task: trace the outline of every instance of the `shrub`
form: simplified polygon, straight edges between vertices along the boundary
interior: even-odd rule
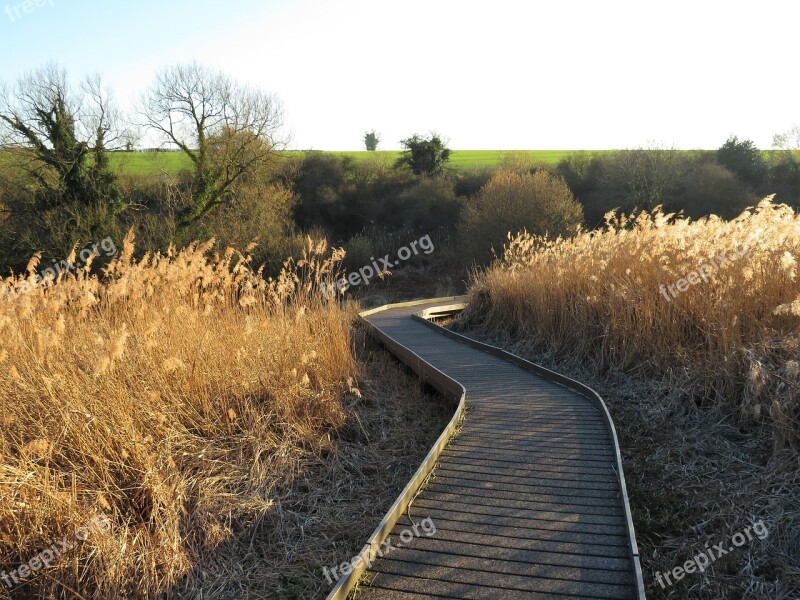
[[[552,165],[543,162],[533,157],[529,151],[502,151],[498,165],[498,171],[511,171],[519,173],[533,173],[544,170],[549,172],[553,170]]]
[[[466,257],[483,265],[491,259],[493,249],[499,250],[510,232],[516,233],[524,229],[538,235],[558,236],[573,233],[583,223],[583,212],[565,182],[559,178],[542,171],[534,174],[525,173],[501,172],[494,176],[475,197],[467,201],[460,226],[460,242]]]
[[[619,207],[625,212],[631,212],[635,209],[650,211],[659,205],[663,205],[675,199],[681,181],[684,176],[690,158],[688,154],[679,150],[656,147],[650,147],[614,152],[602,157],[602,172],[598,191],[594,196],[604,214],[613,208]]]
[[[82,245],[94,243],[108,237],[118,241],[124,236],[124,230],[120,227],[118,215],[112,206],[104,202],[81,203],[65,202],[57,206],[46,208],[39,207],[32,194],[23,189],[17,189],[0,202],[8,211],[0,225],[0,251],[3,263],[0,267],[5,274],[10,268],[19,271],[27,262],[27,257],[41,251],[43,262],[49,262],[54,259],[58,261],[67,257],[77,241]]]
[[[735,136],[731,136],[717,151],[716,156],[719,163],[735,174],[738,179],[758,190],[765,183],[768,172],[768,165],[762,153],[751,140],[740,140]]]
[[[473,196],[479,192],[481,188],[485,186],[496,173],[496,169],[484,167],[482,168],[475,168],[467,170],[459,170],[454,173],[454,192],[457,197],[466,197]]]
[[[372,241],[365,235],[359,234],[348,240],[344,247],[346,253],[343,265],[350,272],[357,270],[363,266],[371,264],[375,258],[375,252]]]
[[[563,178],[578,200],[582,201],[584,196],[597,188],[603,171],[603,160],[602,156],[583,151],[570,154],[559,162],[555,169],[555,174]]]
[[[730,171],[715,163],[706,162],[691,168],[684,177],[682,184],[682,192],[672,201],[665,206],[666,210],[675,211],[683,210],[687,216],[697,218],[714,214],[726,219],[731,219],[741,214],[745,208],[756,205],[758,200],[757,196],[739,181]]]
[[[330,232],[339,231],[345,224],[341,200],[352,186],[350,180],[354,162],[348,157],[340,157],[332,154],[317,152],[310,152],[305,154],[289,175],[289,180],[299,199],[294,209],[294,218],[298,226],[305,230],[315,227],[320,227]]]
[[[800,208],[800,151],[787,149],[775,151],[771,154],[769,181],[769,191],[776,194],[776,200]]]
[[[291,211],[298,199],[291,190],[282,185],[255,180],[240,188],[234,199],[219,207],[204,219],[193,224],[187,231],[195,239],[215,238],[222,248],[231,247],[243,248],[256,241],[252,254],[254,264],[266,264],[268,273],[279,271],[283,262],[287,255],[285,242],[292,232]]]
[[[397,201],[398,212],[395,216],[395,220],[407,231],[421,234],[439,232],[449,233],[454,230],[458,220],[461,202],[455,196],[452,182],[445,178],[431,178],[423,177],[413,186],[399,193]]]

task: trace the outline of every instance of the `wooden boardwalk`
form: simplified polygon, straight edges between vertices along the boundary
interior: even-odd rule
[[[433,473],[408,509],[403,505],[396,518],[385,523],[392,549],[364,561],[369,567],[358,588],[357,598],[400,600],[440,598],[487,600],[554,598],[644,598],[642,579],[613,426],[599,397],[576,392],[535,373],[518,358],[518,364],[446,336],[411,315],[445,302],[440,300],[426,304],[394,307],[364,317],[383,337],[388,347],[419,372],[431,366],[462,385],[466,392],[466,411],[459,431],[436,457]],[[428,532],[417,527],[417,534],[403,544],[399,536],[427,518]],[[417,356],[395,351],[402,346]],[[442,375],[431,370],[429,381]],[[432,522],[436,532],[427,536]]]

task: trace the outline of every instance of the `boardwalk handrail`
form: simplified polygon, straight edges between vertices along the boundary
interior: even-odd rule
[[[426,308],[411,317],[447,337],[512,363],[547,380],[558,384],[585,397],[599,409],[611,438],[616,459],[616,471],[621,493],[621,500],[628,532],[628,544],[634,571],[637,598],[644,600],[645,594],[642,572],[629,503],[618,440],[612,419],[605,403],[595,390],[577,381],[531,362],[495,346],[477,341],[444,328],[432,322],[434,318],[456,314],[466,307],[466,296],[455,296],[391,304],[361,312],[359,316],[369,329],[370,333],[398,358],[418,374],[423,381],[432,385],[449,400],[457,402],[457,408],[452,418],[413,476],[369,538],[359,554],[355,565],[349,574],[344,574],[336,583],[326,600],[345,600],[375,558],[377,551],[432,470],[441,453],[453,435],[463,416],[466,404],[466,390],[458,381],[437,369],[408,348],[367,321],[366,317],[386,310],[442,302],[435,306]]]

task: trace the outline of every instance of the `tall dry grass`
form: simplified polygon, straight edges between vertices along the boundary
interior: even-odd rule
[[[618,371],[665,379],[687,401],[726,408],[747,424],[765,422],[772,426],[776,447],[800,445],[800,378],[798,332],[800,312],[800,283],[797,262],[800,257],[800,217],[787,206],[772,204],[769,198],[730,222],[715,217],[694,221],[658,211],[633,218],[608,214],[605,229],[566,239],[549,240],[523,233],[509,239],[503,258],[485,271],[475,275],[465,322],[497,335],[524,342],[554,355],[588,361],[597,374]],[[664,295],[660,286],[674,284],[722,253],[730,260],[704,282],[701,278],[682,293]]]
[[[2,280],[0,287],[32,288],[10,301],[0,294],[0,570],[11,571],[102,512],[111,520],[108,531],[94,531],[87,540],[11,591],[0,581],[0,597],[151,597],[166,593],[203,558],[228,539],[242,535],[274,509],[273,490],[292,484],[304,455],[320,455],[332,446],[330,432],[346,420],[341,401],[358,372],[348,336],[353,313],[323,301],[318,291],[320,280],[331,281],[340,254],[329,255],[324,243],[309,243],[304,260],[288,263],[279,279],[266,281],[250,268],[247,257],[229,249],[222,255],[211,255],[213,241],[134,260],[130,234],[119,256],[108,267],[102,280],[85,268],[48,285],[32,286],[37,259],[32,260],[27,274]]]

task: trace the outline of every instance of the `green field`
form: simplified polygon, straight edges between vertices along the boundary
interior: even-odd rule
[[[156,175],[164,173],[173,173],[190,168],[190,162],[184,154],[179,152],[113,152],[112,163],[118,173],[130,175]],[[550,164],[555,164],[576,151],[572,150],[536,150],[514,151],[486,150],[453,150],[448,166],[465,169],[496,166],[506,159],[515,159],[522,156],[527,156],[532,160]],[[400,155],[401,151],[379,151],[375,152],[359,151],[334,151],[330,154],[352,157],[356,161],[376,160],[394,163]],[[286,156],[301,155],[303,151],[287,151]]]
[[[171,174],[190,169],[191,164],[188,158],[181,152],[112,152],[111,163],[117,173],[132,176],[151,176],[163,174]],[[547,164],[555,164],[578,150],[530,150],[512,151],[490,150],[453,150],[448,164],[450,168],[467,169],[497,166],[506,160],[514,162],[524,159]],[[392,164],[400,157],[401,151],[331,151],[327,153],[339,156],[348,156],[357,161],[373,160]],[[292,150],[284,153],[285,157],[303,155],[303,151]],[[594,150],[586,152],[593,154],[601,154],[613,151],[607,150]],[[778,151],[764,150],[764,155],[768,159]],[[0,169],[4,165],[0,159]]]
[[[147,175],[158,175],[164,173],[170,174],[189,169],[191,165],[189,158],[182,152],[113,152],[110,156],[110,163],[119,174],[138,176]]]
[[[448,166],[465,169],[496,166],[507,158],[527,157],[534,161],[550,164],[554,164],[577,151],[573,150],[530,150],[512,151],[490,150],[452,150]],[[401,151],[379,151],[375,152],[359,151],[351,151],[349,152],[334,152],[334,154],[350,156],[357,160],[366,160],[378,158],[393,161],[400,157]]]

